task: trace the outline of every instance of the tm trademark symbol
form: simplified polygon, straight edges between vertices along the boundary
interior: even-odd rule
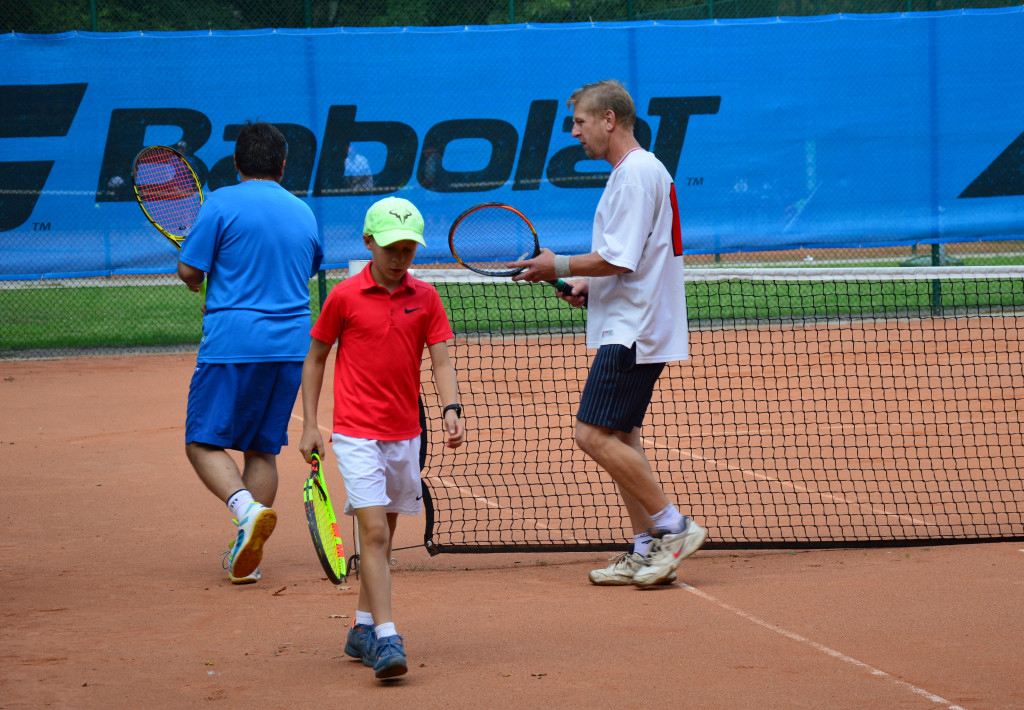
[[[50,222],[33,222],[33,231],[49,231],[51,227]]]
[[[703,186],[703,177],[686,177],[686,186]]]

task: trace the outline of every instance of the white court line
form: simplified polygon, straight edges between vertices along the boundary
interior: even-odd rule
[[[500,508],[499,504],[487,498],[474,495],[472,492],[459,486],[453,482],[449,482],[442,476],[432,477],[432,480],[437,480],[440,482],[446,487],[456,490],[461,494],[465,496],[470,497],[482,503],[486,506],[492,508]]]
[[[707,458],[695,453],[677,448],[669,448],[682,456],[709,463],[721,469],[738,472],[747,477],[776,483],[783,487],[787,487],[795,491],[817,496],[840,503],[862,507],[870,506],[870,511],[878,515],[895,518],[904,522],[910,522],[916,526],[933,527],[941,527],[939,523],[923,521],[913,517],[891,512],[868,503],[861,502],[855,499],[851,500],[839,495],[810,489],[797,483],[754,472],[713,459]],[[650,440],[646,439],[642,440],[645,445]]]
[[[797,642],[807,645],[835,659],[869,672],[872,675],[881,677],[902,688],[924,697],[934,703],[944,705],[950,710],[965,710],[962,706],[956,705],[936,694],[894,677],[888,673],[844,654],[831,648],[753,616],[685,583],[677,582],[684,589],[744,619]]]

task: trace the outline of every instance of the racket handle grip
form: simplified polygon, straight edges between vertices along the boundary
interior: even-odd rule
[[[562,279],[560,278],[553,281],[548,282],[556,288],[561,293],[567,296],[571,296],[574,288]],[[587,301],[585,294],[584,297],[584,307],[586,307]]]

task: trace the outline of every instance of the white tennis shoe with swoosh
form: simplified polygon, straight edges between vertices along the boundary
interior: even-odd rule
[[[707,537],[707,531],[687,516],[684,529],[676,534],[661,530],[652,530],[651,534],[654,539],[648,552],[645,565],[635,572],[632,583],[640,587],[649,587],[659,584],[675,571],[682,560],[696,552],[704,543]]]
[[[636,552],[625,552],[609,559],[613,563],[604,568],[592,570],[589,574],[589,579],[592,584],[600,586],[625,586],[634,584],[634,573],[646,565],[646,558]],[[676,575],[672,573],[658,584],[672,584],[676,579]]]

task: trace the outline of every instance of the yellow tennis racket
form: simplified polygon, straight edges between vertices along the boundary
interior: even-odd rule
[[[311,461],[311,471],[304,484],[304,506],[311,536],[318,559],[331,582],[341,584],[346,580],[347,574],[346,559],[340,530],[321,469],[321,461],[318,451],[313,451]]]
[[[138,203],[149,222],[180,251],[183,242],[193,227],[204,199],[199,178],[185,157],[175,149],[165,146],[151,146],[143,149],[134,159],[131,173],[133,189]],[[205,299],[206,284],[205,279],[200,288]]]

